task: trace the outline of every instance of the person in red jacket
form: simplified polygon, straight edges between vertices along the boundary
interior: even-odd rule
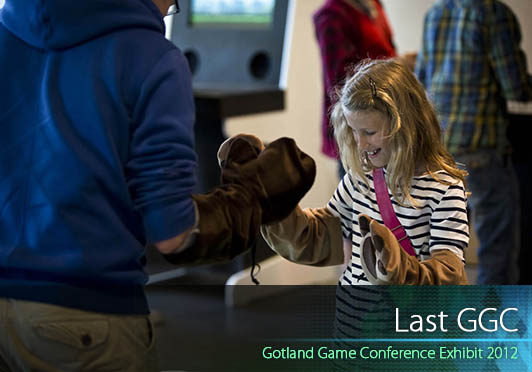
[[[326,155],[338,159],[338,153],[332,127],[329,121],[329,112],[333,103],[330,94],[335,86],[343,81],[350,69],[363,59],[382,59],[396,56],[396,51],[393,41],[392,31],[382,5],[379,0],[326,0],[322,6],[314,13],[313,18],[317,40],[320,48],[323,80],[322,152]],[[344,173],[343,168],[339,162],[339,174],[341,179]],[[408,61],[406,55],[402,62]]]

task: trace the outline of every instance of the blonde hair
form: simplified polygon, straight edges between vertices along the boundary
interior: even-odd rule
[[[465,186],[466,172],[458,168],[453,158],[443,145],[441,129],[434,109],[427,96],[423,87],[410,70],[400,62],[394,59],[386,60],[364,60],[356,66],[351,77],[347,78],[343,86],[336,92],[337,100],[332,109],[331,118],[342,163],[345,169],[354,172],[368,185],[366,173],[374,168],[367,158],[362,157],[351,128],[347,123],[344,113],[371,110],[383,113],[388,119],[385,136],[390,146],[391,154],[387,167],[387,182],[395,199],[403,205],[409,204],[415,207],[416,203],[411,194],[411,183],[417,171],[430,174],[434,179],[443,184],[450,184],[437,176],[436,171],[443,170]],[[357,182],[353,182],[357,188]]]

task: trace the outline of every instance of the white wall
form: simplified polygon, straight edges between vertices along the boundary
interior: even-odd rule
[[[424,14],[434,2],[430,0],[382,0],[383,5],[393,30],[395,43],[399,54],[411,51],[417,51],[421,44],[421,38]]]
[[[312,14],[322,2],[322,0],[297,0],[296,2],[292,44],[285,102],[286,110],[279,112],[245,117],[228,120],[226,127],[226,131],[229,135],[241,132],[254,133],[265,141],[271,141],[282,136],[286,136],[294,138],[300,147],[316,160],[318,171],[315,185],[302,202],[302,207],[317,207],[325,205],[337,186],[336,162],[320,154],[321,89],[321,72],[319,50],[316,43],[311,18]]]

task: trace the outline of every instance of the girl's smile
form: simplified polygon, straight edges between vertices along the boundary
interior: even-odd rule
[[[370,151],[366,151],[366,152],[370,158],[375,158],[378,154],[380,151],[380,149],[376,149],[378,150]]]
[[[378,111],[372,110],[357,111],[355,112],[346,110],[344,113],[347,123],[352,130],[355,140],[363,158],[368,158],[373,166],[378,168],[386,166],[390,157],[390,150],[388,142],[386,138],[386,131],[388,119],[386,115]]]

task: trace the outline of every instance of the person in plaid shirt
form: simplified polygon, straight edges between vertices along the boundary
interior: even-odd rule
[[[422,45],[416,63],[416,75],[425,86],[439,114],[444,131],[444,142],[457,161],[465,165],[469,173],[467,180],[471,195],[469,200],[480,245],[478,250],[479,262],[477,284],[515,284],[518,277],[517,257],[518,253],[518,223],[519,195],[516,177],[509,160],[511,148],[507,137],[508,115],[505,101],[512,100],[524,101],[532,99],[532,84],[526,68],[526,58],[520,47],[521,34],[518,22],[511,9],[498,0],[437,0],[425,15]]]

